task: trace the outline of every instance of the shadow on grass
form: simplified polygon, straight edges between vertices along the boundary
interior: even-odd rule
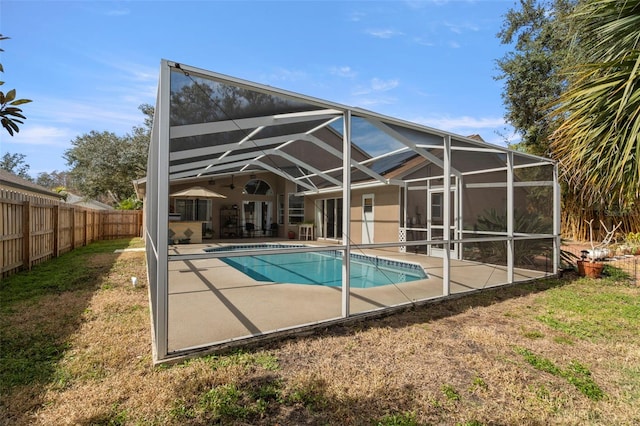
[[[365,397],[353,397],[343,393],[337,395],[330,382],[316,374],[292,383],[271,372],[261,371],[247,377],[230,380],[224,383],[216,382],[196,376],[182,386],[175,389],[175,394],[185,396],[175,401],[168,414],[169,424],[232,424],[271,425],[275,424],[292,425],[338,424],[353,425],[419,425],[415,418],[415,410],[419,407],[422,416],[437,423],[449,423],[457,407],[453,401],[448,401],[444,394],[430,405],[421,406],[411,385],[393,389],[384,388],[370,393]],[[200,393],[193,393],[194,388],[200,389]],[[105,419],[95,418],[92,421],[100,421]]]
[[[566,273],[563,278],[546,278],[523,283],[499,286],[473,291],[451,295],[445,298],[423,302],[412,305],[400,307],[396,310],[391,310],[364,315],[362,318],[354,317],[353,320],[317,329],[312,333],[315,337],[352,335],[365,330],[379,327],[388,328],[401,328],[454,316],[476,307],[486,307],[503,301],[541,292],[566,285],[580,278],[576,273]],[[249,342],[242,347],[263,348],[277,348],[284,344],[287,340],[301,338],[294,335],[289,337],[283,336],[253,344]],[[228,350],[233,351],[233,346]],[[228,351],[220,351],[224,353]]]
[[[24,271],[2,280],[0,285],[0,346],[2,353],[0,360],[0,416],[12,424],[29,424],[30,412],[43,403],[42,394],[47,385],[63,379],[57,376],[57,365],[69,347],[69,338],[82,325],[84,313],[95,292],[106,283],[106,277],[119,256],[113,250],[125,248],[138,239],[122,239],[96,242],[65,254],[35,267],[30,271]]]
[[[420,407],[421,415],[436,423],[449,422],[456,409],[454,398],[442,395],[429,406],[415,400],[415,392],[409,387],[400,387],[396,389],[383,389],[365,397],[351,398],[344,394],[338,395],[321,376],[307,378],[295,384],[293,388],[282,383],[281,392],[273,403],[268,401],[264,411],[269,415],[267,419],[254,412],[246,414],[233,410],[199,413],[195,405],[181,407],[198,420],[221,422],[247,421],[251,424],[341,424],[414,425],[418,424],[414,419],[415,410]],[[380,328],[401,328],[454,316],[463,313],[471,308],[483,307],[560,287],[579,279],[577,275],[569,274],[561,279],[553,278],[494,288],[458,295],[452,298],[419,305],[376,318],[331,326],[315,332],[313,336],[303,337],[307,339],[322,339],[328,337],[355,335],[369,329]],[[234,400],[246,406],[251,395],[255,395],[256,382],[237,383],[233,389],[236,395],[245,395]],[[255,345],[248,353],[253,355],[261,350],[277,350],[294,337],[285,337]],[[465,420],[475,425],[476,419],[470,418]],[[178,421],[188,420],[177,416]],[[219,401],[230,400],[220,397]]]
[[[174,389],[175,394],[180,396],[169,410],[168,416],[170,424],[240,424],[263,425],[281,424],[286,425],[319,424],[378,424],[379,419],[384,417],[384,413],[394,412],[399,414],[408,413],[417,404],[410,388],[397,392],[392,396],[382,389],[364,398],[354,398],[344,395],[337,396],[326,379],[315,375],[303,379],[294,383],[288,382],[275,372],[258,370],[254,364],[251,373],[247,372],[245,376],[229,379],[223,382],[200,376],[192,376],[189,381]],[[96,417],[91,422],[99,422],[105,419]]]
[[[185,391],[176,388],[176,395],[187,395],[194,387],[202,390],[201,399],[179,399],[171,410],[170,417],[178,423],[187,422],[221,423],[246,422],[254,424],[412,424],[412,413],[417,403],[410,388],[387,389],[373,395],[352,399],[345,395],[337,396],[322,377],[311,377],[294,384],[279,381],[275,378],[254,376],[248,380],[226,383],[222,385],[193,377]],[[562,279],[546,279],[460,294],[450,298],[419,305],[390,313],[380,314],[379,318],[370,318],[316,329],[312,336],[301,337],[307,339],[322,339],[328,337],[354,335],[368,329],[381,328],[401,328],[454,316],[476,307],[489,306],[503,301],[541,292],[568,284],[579,277],[570,274]],[[275,337],[271,340],[253,343],[245,341],[242,349],[232,347],[217,353],[219,357],[232,359],[239,351],[250,358],[265,350],[269,352],[280,349],[292,339],[302,338],[296,335],[288,337]],[[446,421],[453,408],[444,396],[435,406],[425,407],[426,415],[436,422]],[[272,394],[266,395],[260,390],[266,388],[271,390]]]

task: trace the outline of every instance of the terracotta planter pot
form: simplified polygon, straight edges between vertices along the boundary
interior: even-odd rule
[[[288,238],[290,239],[294,239],[295,237],[295,232],[293,231],[289,231],[288,234]]]
[[[599,262],[591,262],[585,261],[583,263],[585,274],[587,277],[594,278],[600,278],[604,265],[603,263]]]
[[[584,265],[585,261],[581,260],[578,260],[577,263],[578,272],[579,276],[584,277],[585,275],[585,270]]]

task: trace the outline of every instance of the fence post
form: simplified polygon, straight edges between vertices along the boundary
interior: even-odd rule
[[[59,203],[53,206],[52,216],[53,234],[53,257],[59,257],[59,227],[60,229],[59,220]]]
[[[91,211],[90,213],[91,217],[91,226],[87,229],[90,229],[91,233],[90,240],[91,242],[95,241],[95,211]]]
[[[70,236],[71,250],[75,249],[76,248],[75,235],[75,208],[71,206],[70,213],[70,232]]]
[[[23,235],[23,268],[29,270],[31,269],[30,246],[30,238],[31,234],[30,229],[31,226],[30,221],[31,216],[30,201],[27,200],[22,202],[23,208],[23,227],[22,231]]]
[[[98,238],[100,241],[104,240],[104,230],[101,228],[104,226],[102,218],[104,216],[101,211],[99,214],[98,212]]]
[[[97,220],[99,216],[99,214],[97,211],[93,211],[92,214],[92,241],[96,241],[98,238],[98,233]]]
[[[82,212],[83,220],[83,246],[87,246],[88,242],[87,241],[87,233],[88,219],[87,210],[83,210]]]

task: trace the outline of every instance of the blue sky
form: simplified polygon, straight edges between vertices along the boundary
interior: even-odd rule
[[[503,82],[493,80],[498,73],[496,63],[509,49],[496,39],[505,15],[515,1],[401,1],[385,2],[363,1],[342,2],[334,1],[62,1],[0,0],[0,33],[12,38],[1,42],[4,90],[15,88],[19,97],[35,101],[22,107],[27,118],[18,135],[10,138],[3,128],[0,134],[0,153],[24,153],[32,175],[68,168],[63,156],[75,138],[93,130],[126,134],[144,121],[137,107],[145,102],[154,105],[161,58],[332,101],[362,108],[465,135],[477,133],[490,143],[505,145],[505,137],[513,137],[505,122],[501,94]]]

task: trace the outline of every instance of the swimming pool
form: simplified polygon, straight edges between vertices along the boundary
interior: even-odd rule
[[[220,260],[258,281],[340,287],[342,283],[342,256],[340,251],[324,251],[320,252],[273,254],[269,254],[228,258],[222,257]],[[414,281],[428,278],[422,267],[418,264],[356,254],[351,254],[350,286],[354,288],[367,288]],[[231,246],[204,249],[208,252],[233,251],[268,248],[296,247],[285,245],[266,244],[262,245]]]

